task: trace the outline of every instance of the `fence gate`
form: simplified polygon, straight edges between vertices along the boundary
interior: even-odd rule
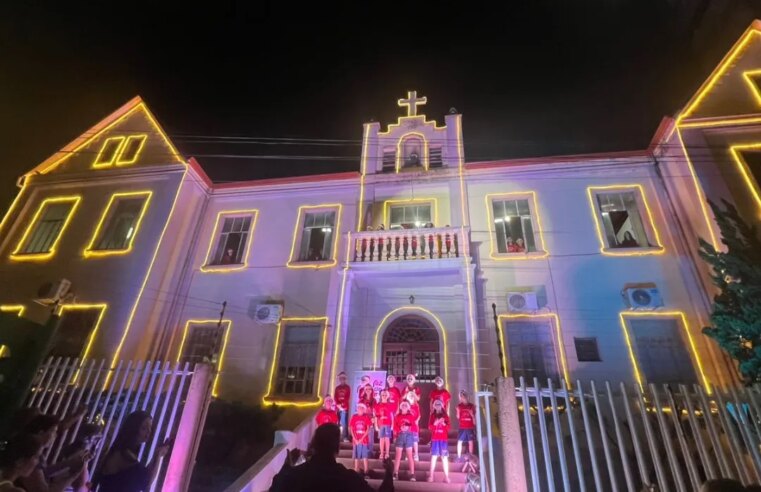
[[[534,491],[621,491],[638,492],[651,486],[654,490],[684,492],[698,490],[704,480],[721,477],[734,478],[746,485],[761,482],[761,394],[758,388],[741,388],[723,392],[716,389],[711,395],[698,385],[650,385],[645,387],[577,382],[570,391],[563,382],[559,389],[549,380],[544,387],[535,379],[529,384],[520,377],[520,385],[516,390],[527,475]]]
[[[211,393],[211,380],[209,367],[199,363],[192,368],[187,364],[154,361],[120,361],[112,371],[106,360],[88,360],[80,363],[79,359],[59,359],[50,359],[40,367],[26,401],[26,406],[62,418],[72,415],[82,404],[88,409],[85,415],[69,430],[61,433],[45,457],[51,464],[58,459],[63,448],[74,441],[82,424],[88,422],[102,425],[103,437],[90,466],[91,473],[100,466],[124,419],[129,413],[139,410],[149,413],[153,418],[153,435],[140,450],[139,459],[145,465],[152,460],[158,446],[168,437],[175,437],[175,444],[161,466],[161,470],[151,490],[180,490],[186,487],[194,459]]]

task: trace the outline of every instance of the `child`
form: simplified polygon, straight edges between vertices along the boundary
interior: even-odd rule
[[[431,465],[430,472],[428,476],[428,482],[433,482],[437,459],[441,458],[443,468],[445,477],[443,482],[450,483],[448,457],[448,436],[450,425],[449,417],[445,411],[441,400],[433,400],[433,411],[430,416],[429,423],[429,428],[431,431]]]
[[[394,472],[393,479],[397,480],[403,451],[406,455],[411,476],[410,481],[416,481],[415,474],[415,462],[413,459],[413,436],[411,430],[416,418],[410,412],[410,404],[406,401],[400,402],[400,409],[394,420],[394,426],[396,434]]]
[[[375,428],[378,433],[380,447],[379,458],[382,460],[389,460],[390,444],[393,432],[392,432],[394,421],[393,417],[396,410],[395,405],[389,401],[389,392],[386,388],[381,391],[381,402],[376,405],[374,411],[376,418]]]
[[[410,408],[410,413],[413,417],[414,421],[411,430],[413,438],[414,460],[418,462],[419,458],[418,448],[419,446],[419,425],[421,414],[419,406],[417,402],[417,398],[414,392],[409,392],[406,396],[406,400]]]
[[[399,390],[396,386],[396,377],[392,374],[388,374],[386,381],[386,388],[389,392],[389,402],[395,406],[395,412],[398,412],[399,404],[401,400],[401,394]]]
[[[338,416],[335,410],[334,405],[334,400],[330,395],[326,395],[324,399],[324,403],[323,407],[317,414],[315,418],[317,427],[329,423],[338,425]]]
[[[363,460],[363,468],[365,476],[368,472],[369,468],[368,457],[369,459],[369,443],[368,438],[372,423],[370,419],[366,414],[367,406],[361,402],[357,404],[357,414],[352,416],[349,424],[353,447],[354,470],[359,473],[359,459]]]
[[[367,385],[362,388],[363,390],[359,398],[359,402],[365,404],[366,408],[367,414],[373,424],[375,419],[374,408],[377,403],[375,400],[373,387],[371,385]],[[373,450],[374,446],[375,430],[374,426],[369,427],[368,445],[370,450]]]
[[[401,394],[402,398],[406,398],[408,393],[413,392],[416,397],[416,401],[419,401],[421,397],[421,388],[415,385],[416,381],[416,377],[412,374],[408,374],[406,378],[406,382],[407,384],[403,390]]]
[[[458,430],[459,428],[457,448],[458,462],[462,458],[462,448],[463,442],[467,442],[468,446],[468,453],[472,455],[474,446],[475,436],[475,406],[468,401],[468,393],[463,390],[459,392],[459,403],[456,409],[456,413],[458,421]]]
[[[365,375],[361,377],[361,380],[357,390],[358,391],[358,395],[361,399],[362,393],[363,393],[365,388],[368,387],[372,388],[371,379],[369,376]]]
[[[351,388],[347,383],[347,376],[345,372],[342,372],[338,374],[339,385],[334,389],[334,400],[337,408],[340,424],[341,436],[344,441],[348,440],[348,428],[347,430],[348,413],[350,405]]]
[[[436,400],[442,401],[445,413],[449,414],[449,404],[451,399],[451,395],[445,387],[444,389],[444,379],[440,376],[435,376],[434,381],[436,388],[431,391],[429,396],[430,400],[430,412],[433,413],[434,409],[434,404]]]

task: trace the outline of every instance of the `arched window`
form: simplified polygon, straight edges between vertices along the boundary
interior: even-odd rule
[[[402,153],[402,168],[408,168],[422,166],[424,165],[425,151],[425,141],[419,136],[415,135],[404,137],[401,147]]]

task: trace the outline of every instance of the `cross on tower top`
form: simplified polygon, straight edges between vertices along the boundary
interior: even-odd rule
[[[401,108],[406,106],[407,110],[407,116],[417,116],[417,105],[423,105],[427,103],[427,98],[423,97],[417,98],[417,91],[408,91],[407,99],[399,99],[398,104]]]

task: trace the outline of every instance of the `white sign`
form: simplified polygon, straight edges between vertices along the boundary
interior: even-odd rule
[[[355,371],[351,383],[352,392],[351,399],[351,415],[356,414],[356,407],[359,396],[359,389],[361,385],[361,380],[364,375],[370,377],[370,383],[373,387],[375,400],[379,401],[380,391],[385,387],[386,381],[386,371],[379,371],[367,370],[365,371]]]

